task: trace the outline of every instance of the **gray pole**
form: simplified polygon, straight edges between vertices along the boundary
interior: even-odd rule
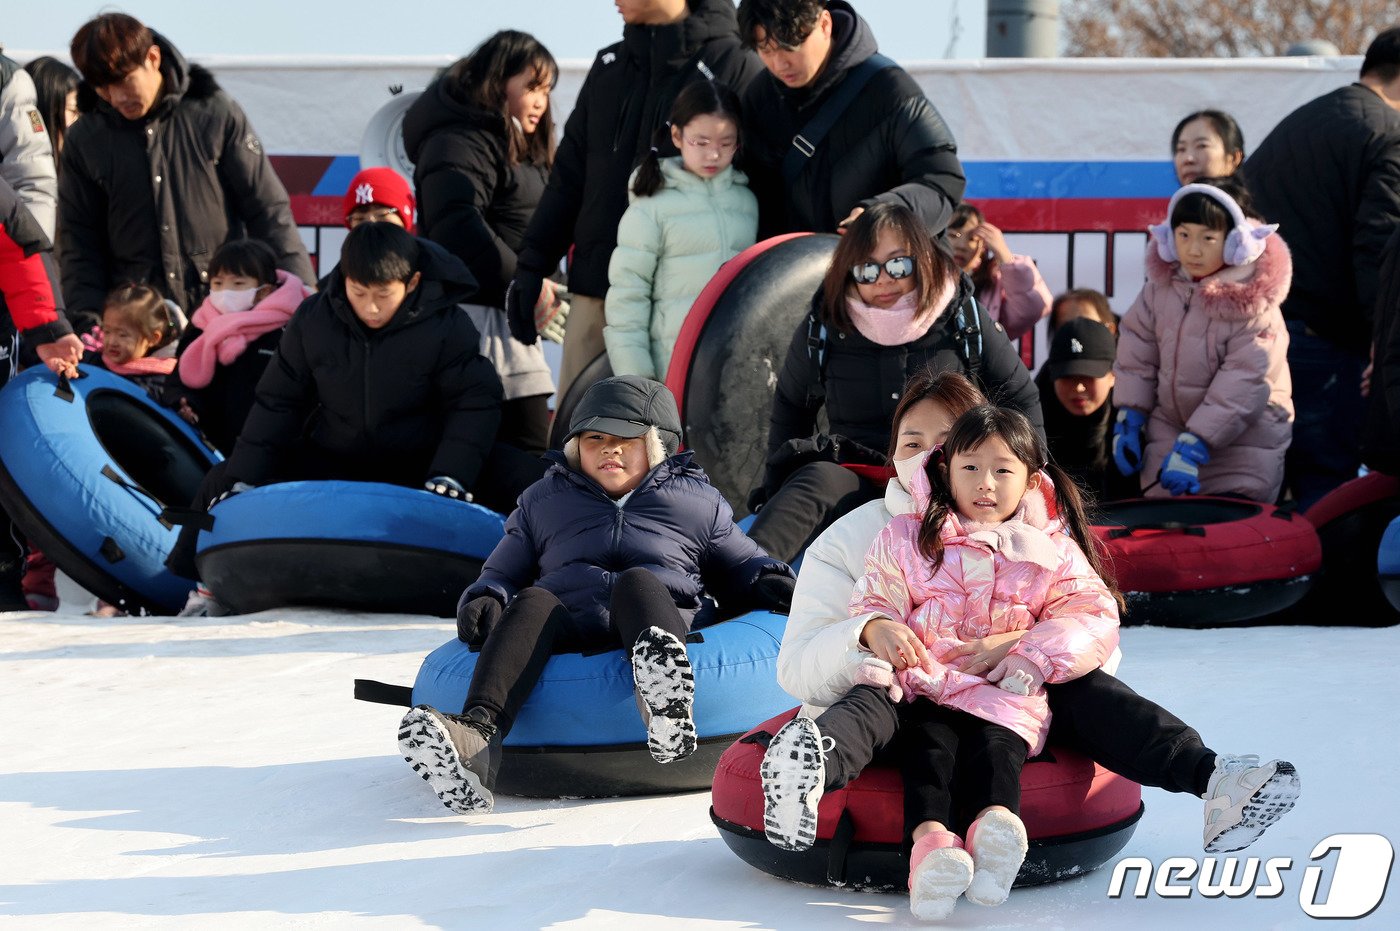
[[[988,0],[987,9],[986,53],[989,58],[1053,58],[1059,55],[1059,0]]]

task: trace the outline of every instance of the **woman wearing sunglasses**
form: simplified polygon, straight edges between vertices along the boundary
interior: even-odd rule
[[[970,377],[993,402],[1021,410],[1044,437],[1038,392],[1011,342],[973,298],[973,286],[945,250],[933,242],[917,217],[903,204],[879,203],[870,206],[846,229],[808,315],[794,333],[773,400],[764,484],[751,495],[749,505],[758,514],[748,534],[775,558],[791,561],[830,523],[859,505],[880,496],[885,482],[860,475],[846,465],[883,466],[893,416],[908,377],[919,371],[956,372]],[[818,434],[818,416],[824,407],[829,427]]]

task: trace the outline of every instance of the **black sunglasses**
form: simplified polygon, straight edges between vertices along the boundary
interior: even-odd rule
[[[856,282],[862,284],[874,284],[878,279],[881,268],[893,280],[899,280],[913,275],[915,270],[915,262],[912,256],[894,256],[883,263],[869,262],[851,265],[851,275]]]

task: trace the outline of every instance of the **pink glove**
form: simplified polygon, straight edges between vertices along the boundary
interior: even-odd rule
[[[892,667],[889,663],[874,657],[869,657],[864,660],[854,676],[854,684],[887,689],[891,702],[898,703],[902,698],[903,692]]]
[[[1006,691],[1022,695],[1030,695],[1038,691],[1045,681],[1044,673],[1035,663],[1017,654],[1009,654],[985,676],[989,683],[998,683],[1000,688]]]

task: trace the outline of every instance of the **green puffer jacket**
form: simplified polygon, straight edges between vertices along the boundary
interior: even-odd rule
[[[630,204],[618,227],[618,242],[609,264],[609,289],[606,297],[604,339],[614,374],[634,374],[663,381],[677,337],[691,305],[721,265],[756,241],[758,210],[744,174],[730,166],[709,180],[686,171],[678,156],[661,160],[664,187],[651,197],[630,196]]]

